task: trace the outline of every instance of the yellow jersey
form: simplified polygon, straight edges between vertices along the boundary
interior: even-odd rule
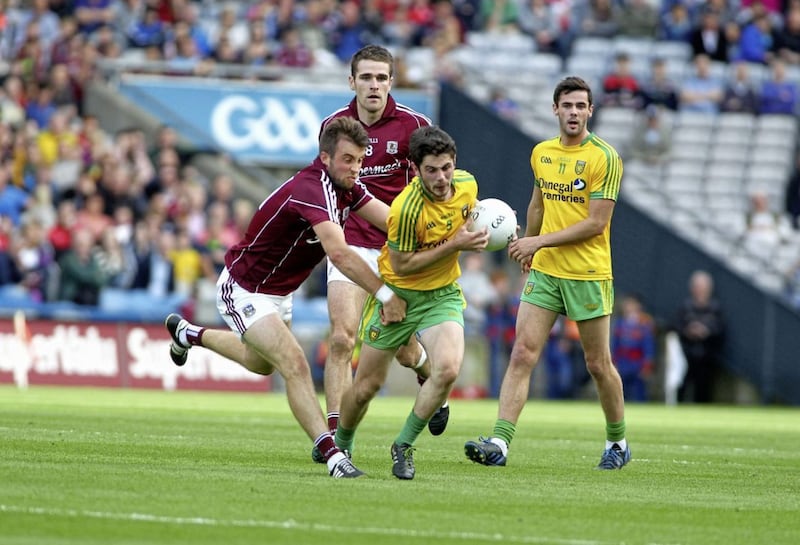
[[[542,192],[544,214],[540,234],[545,234],[561,230],[589,217],[589,200],[597,199],[617,200],[623,171],[622,161],[614,148],[591,132],[578,146],[563,146],[558,137],[541,142],[534,147],[531,156],[531,165],[534,175],[534,183]],[[581,242],[554,247],[543,248],[534,255],[532,267],[540,271],[555,277],[578,280],[604,280],[613,278],[612,273],[609,223],[602,233]]]
[[[387,240],[382,249],[378,261],[379,271],[385,282],[401,288],[422,291],[434,290],[451,284],[457,280],[461,273],[458,261],[459,251],[425,269],[411,275],[401,276],[392,271],[389,256],[389,248],[401,252],[422,252],[446,243],[467,220],[469,212],[476,203],[478,190],[476,178],[467,171],[456,169],[453,176],[454,195],[446,202],[434,201],[417,175],[392,202],[387,222]]]

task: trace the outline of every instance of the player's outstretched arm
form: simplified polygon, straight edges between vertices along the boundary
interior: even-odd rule
[[[385,232],[387,231],[387,220],[389,213],[390,207],[383,202],[375,198],[373,198],[363,206],[355,212],[359,216],[378,228]]]
[[[334,222],[326,221],[315,225],[313,228],[331,262],[346,276],[368,292],[376,296],[383,304],[382,315],[385,323],[400,321],[405,318],[406,302],[389,289],[362,258],[347,245],[342,228]]]

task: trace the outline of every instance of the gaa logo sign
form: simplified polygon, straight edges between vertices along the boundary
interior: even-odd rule
[[[318,147],[318,136],[321,120],[310,101],[303,99],[294,99],[280,100],[274,97],[265,97],[258,100],[242,95],[231,95],[221,100],[213,109],[210,120],[212,136],[221,147],[233,153],[246,151],[268,153],[281,152],[295,154],[315,154]]]

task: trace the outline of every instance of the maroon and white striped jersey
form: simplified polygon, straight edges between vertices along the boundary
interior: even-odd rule
[[[413,169],[408,157],[409,149],[409,140],[412,132],[419,127],[432,125],[430,119],[410,108],[398,103],[389,95],[382,117],[371,126],[363,125],[368,133],[370,142],[358,177],[374,196],[389,205],[413,178]],[[355,217],[345,226],[345,233],[348,244],[361,247],[380,249],[386,240],[386,234],[361,218]],[[359,120],[355,97],[348,106],[333,113],[322,122],[320,133],[331,120],[340,117],[349,117]]]
[[[227,251],[224,262],[232,278],[242,287],[252,292],[276,295],[286,295],[296,290],[326,254],[314,231],[312,226],[328,220],[344,226],[351,212],[356,210],[374,198],[359,180],[350,191],[337,187],[329,177],[322,161],[318,157],[311,165],[303,169],[285,182],[263,201],[254,215],[242,240]]]

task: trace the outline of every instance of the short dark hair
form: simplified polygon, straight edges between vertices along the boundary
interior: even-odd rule
[[[351,59],[351,76],[355,77],[357,73],[357,66],[360,61],[365,60],[369,60],[387,63],[389,67],[389,75],[393,76],[394,58],[390,51],[383,46],[370,44],[363,47],[354,54]]]
[[[325,152],[332,156],[334,155],[339,140],[343,138],[348,140],[360,147],[365,148],[369,145],[369,138],[366,130],[358,120],[350,117],[337,117],[329,122],[324,128],[320,137],[320,142],[319,147],[321,152]]]
[[[436,126],[425,126],[417,129],[413,132],[410,138],[409,149],[409,158],[418,168],[426,155],[435,155],[448,154],[455,158],[456,152],[456,145],[451,136],[442,129]]]
[[[575,91],[587,91],[589,105],[593,105],[593,100],[591,88],[587,82],[581,78],[576,76],[568,76],[560,81],[554,90],[553,99],[554,104],[558,104],[561,95]]]

